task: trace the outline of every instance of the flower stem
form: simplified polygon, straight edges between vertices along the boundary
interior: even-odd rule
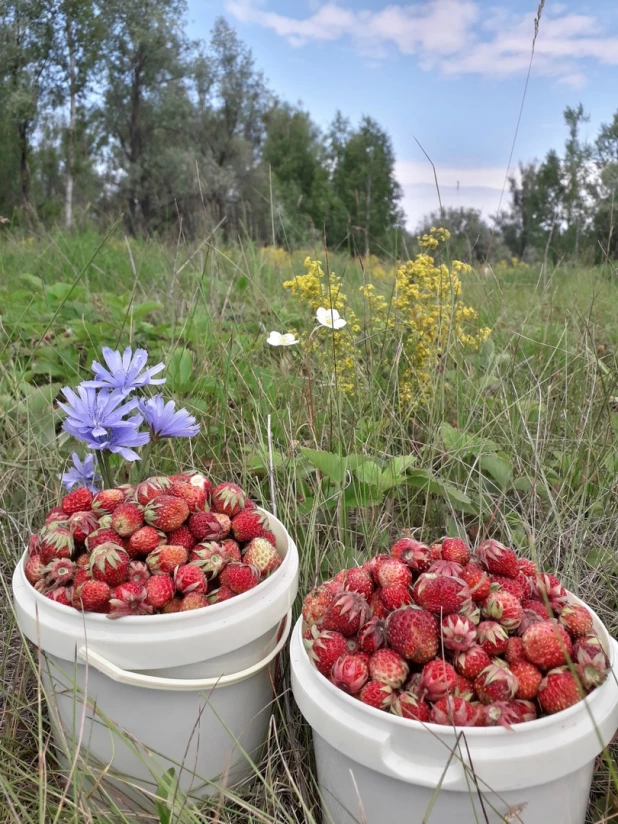
[[[114,484],[112,474],[110,458],[110,453],[106,450],[102,450],[99,452],[100,458],[100,468],[106,488],[113,488]]]
[[[142,480],[148,478],[150,473],[151,460],[152,456],[152,449],[158,439],[156,435],[151,432],[151,439],[144,447],[140,473]]]

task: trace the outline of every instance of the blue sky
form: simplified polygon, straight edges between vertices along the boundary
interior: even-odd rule
[[[438,204],[431,167],[413,138],[418,139],[436,165],[443,204],[479,207],[487,216],[497,210],[517,121],[531,49],[537,3],[526,0],[407,0],[189,0],[189,34],[206,40],[215,18],[223,14],[251,50],[275,93],[291,102],[301,102],[319,125],[326,127],[338,108],[355,122],[365,113],[375,117],[391,136],[397,157],[397,174],[404,191],[403,205],[411,227]],[[561,148],[565,138],[562,111],[581,102],[592,117],[584,132],[593,141],[600,123],[609,121],[618,107],[618,2],[614,0],[547,2],[541,18],[531,76],[514,153],[514,164],[542,157],[550,147]]]

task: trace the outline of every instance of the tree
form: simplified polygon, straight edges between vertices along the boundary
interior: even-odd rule
[[[566,226],[567,237],[572,240],[572,250],[577,260],[579,253],[580,240],[590,214],[590,202],[595,193],[591,175],[592,147],[581,138],[581,125],[590,120],[581,103],[575,108],[567,107],[564,112],[564,119],[568,129],[568,138],[565,145],[565,154],[563,162],[564,182],[564,215]]]
[[[441,213],[437,211],[425,217],[421,222],[417,230],[418,235],[428,233],[431,228],[440,226],[450,231],[449,252],[452,257],[472,263],[483,263],[487,261],[490,255],[494,258],[502,258],[505,252],[499,233],[497,238],[488,223],[483,219],[480,211],[472,208],[460,208],[448,207]]]

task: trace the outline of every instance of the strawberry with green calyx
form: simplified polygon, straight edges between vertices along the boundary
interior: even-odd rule
[[[454,665],[457,672],[468,679],[473,680],[488,666],[491,664],[491,658],[483,648],[479,645],[475,645],[458,654],[454,659]]]
[[[441,559],[432,563],[428,571],[439,576],[443,576],[462,579],[462,575],[464,568],[462,565],[456,562]]]
[[[91,552],[89,568],[94,580],[103,581],[111,587],[115,587],[122,583],[126,582],[128,577],[130,560],[129,555],[120,547],[114,543],[109,542],[101,545]]]
[[[442,618],[440,630],[441,636],[441,641],[445,649],[455,653],[460,653],[470,648],[476,643],[477,629],[474,623],[466,616],[455,614],[450,614]]]
[[[474,681],[474,689],[480,701],[484,704],[490,704],[495,701],[506,700],[514,698],[519,686],[518,679],[508,667],[505,663],[492,663],[481,672]]]
[[[149,502],[144,509],[144,519],[147,524],[155,528],[163,531],[169,533],[180,527],[189,516],[189,512],[187,504],[182,498],[177,498],[170,495],[158,495]]]
[[[174,599],[175,593],[175,587],[174,582],[169,575],[157,575],[149,577],[145,582],[146,596],[147,601],[153,608],[160,609],[164,607]]]
[[[347,637],[356,635],[359,630],[370,617],[369,605],[363,596],[354,592],[341,592],[330,604],[323,618],[322,627],[326,630],[336,631]]]
[[[39,552],[42,562],[46,565],[50,563],[54,558],[67,558],[71,557],[74,551],[74,541],[68,526],[63,526],[57,523],[44,526],[39,534]]]
[[[262,576],[266,576],[278,568],[283,561],[271,543],[262,538],[254,538],[247,546],[243,554],[243,562],[256,567]]]
[[[110,596],[108,618],[112,619],[116,619],[131,615],[144,615],[153,613],[153,607],[147,602],[147,591],[145,587],[132,582],[125,582],[112,589]]]
[[[390,549],[390,557],[403,562],[414,572],[420,573],[428,570],[432,560],[429,547],[425,544],[412,538],[404,537],[396,542]]]
[[[343,586],[343,590],[359,593],[369,600],[374,590],[374,587],[371,575],[361,567],[346,570],[345,580]],[[258,540],[266,540],[264,539],[255,539]]]
[[[208,600],[209,604],[217,604],[235,597],[236,593],[228,587],[222,586],[208,594]]]
[[[218,576],[228,563],[227,556],[223,549],[222,545],[214,541],[197,544],[191,551],[189,557],[189,561],[199,567],[209,581],[213,580]]]
[[[562,610],[559,617],[559,622],[570,634],[572,638],[579,638],[584,636],[591,632],[593,628],[593,622],[592,615],[588,609],[583,605],[571,604],[567,604]]]
[[[360,629],[358,633],[358,640],[360,649],[365,652],[371,655],[385,646],[387,637],[387,624],[385,619],[374,616],[367,621]]]
[[[480,544],[475,553],[476,560],[485,569],[493,575],[499,575],[516,579],[520,570],[517,555],[512,549],[506,547],[495,539],[488,539]]]
[[[513,725],[536,719],[537,715],[535,704],[529,701],[514,699],[494,701],[484,707],[484,726],[490,727],[495,726],[502,726],[509,730]]]
[[[233,519],[237,515],[244,510],[246,501],[246,496],[243,490],[235,484],[228,482],[217,485],[212,491],[211,498],[211,503],[214,510],[224,514]]]
[[[199,486],[191,484],[188,480],[176,480],[171,483],[170,489],[165,493],[183,499],[187,503],[189,511],[192,513],[209,509],[209,505],[207,499],[206,491]]]
[[[424,666],[421,676],[420,683],[420,687],[426,699],[433,703],[453,693],[457,682],[456,673],[452,665],[445,661],[438,659],[433,659]]]
[[[136,503],[124,503],[115,508],[111,520],[111,527],[122,537],[128,537],[141,528],[144,524],[144,511],[142,506]]]
[[[61,506],[65,514],[69,516],[78,511],[87,511],[91,509],[94,495],[87,487],[77,487],[63,497]]]
[[[92,510],[98,518],[105,515],[112,514],[116,507],[125,502],[125,496],[123,490],[117,489],[105,489],[96,493],[92,501]]]
[[[362,703],[375,708],[386,711],[390,708],[395,697],[395,694],[391,687],[381,682],[370,680],[363,687],[357,696]]]
[[[54,589],[48,590],[44,593],[46,597],[55,602],[68,607],[72,607],[72,602],[73,588],[70,586],[61,586]]]
[[[46,587],[50,589],[54,589],[61,586],[65,587],[70,585],[76,572],[76,566],[69,558],[58,558],[52,560],[44,569],[44,579]]]
[[[471,702],[461,697],[457,697],[452,695],[448,695],[435,702],[431,709],[430,718],[431,723],[447,726],[470,727],[479,726],[479,722],[483,716],[483,712],[480,705]]]
[[[482,609],[483,616],[491,620],[495,620],[509,632],[513,632],[520,625],[523,615],[523,610],[520,602],[515,596],[505,590],[500,590],[496,592],[491,592],[487,599],[483,602]]]
[[[96,547],[109,542],[115,543],[122,547],[122,539],[115,530],[110,527],[105,527],[94,531],[88,535],[85,542],[87,551],[91,553]]]
[[[489,575],[480,565],[474,563],[470,563],[464,567],[461,576],[462,580],[468,585],[474,602],[483,602],[489,594],[491,583]]]
[[[131,560],[128,573],[128,581],[142,585],[146,585],[147,580],[151,577],[147,566],[144,561],[136,560]]]
[[[241,543],[246,543],[257,537],[262,537],[266,528],[268,522],[266,516],[257,510],[243,510],[232,519],[231,527],[234,539]]]
[[[416,720],[425,723],[429,722],[430,718],[430,707],[420,696],[416,690],[406,690],[394,696],[391,700],[389,708],[391,713],[398,716],[412,720]]]
[[[191,592],[197,592],[203,594],[207,592],[208,585],[205,575],[198,565],[190,563],[177,567],[174,573],[174,581],[177,592],[185,595]]]
[[[415,584],[413,590],[414,599],[417,604],[430,612],[442,616],[461,611],[471,599],[471,593],[467,584],[462,579],[441,576],[428,572],[421,575]]]
[[[543,711],[548,714],[559,712],[579,702],[586,694],[577,676],[572,673],[566,665],[549,671],[539,686],[538,701]]]
[[[559,615],[563,608],[567,604],[568,598],[567,592],[557,577],[548,573],[543,573],[538,575],[533,589],[532,597],[546,605],[548,604],[550,609],[555,615]]]
[[[220,574],[219,579],[222,586],[227,586],[237,594],[241,594],[253,588],[259,584],[261,578],[259,570],[255,567],[249,564],[243,563],[229,563]]]
[[[520,603],[524,597],[524,592],[518,579],[509,578],[505,576],[491,575],[490,577],[491,587],[490,585],[491,592],[505,591],[514,596]]]
[[[164,544],[151,551],[146,558],[146,563],[148,568],[152,575],[165,574],[171,575],[177,567],[187,563],[188,557],[188,553],[184,547]]]
[[[361,655],[353,654],[344,654],[337,659],[332,668],[330,678],[332,683],[340,689],[352,695],[356,695],[362,688],[367,681],[369,676],[367,663]]]
[[[45,520],[45,525],[50,524],[55,522],[68,521],[68,516],[61,507],[53,507],[47,514]]]
[[[320,630],[314,625],[312,632],[312,640],[305,641],[305,646],[308,652],[310,658],[318,670],[324,676],[329,677],[333,666],[336,660],[349,653],[347,642],[345,637],[336,631]]]
[[[160,495],[168,495],[173,482],[168,477],[162,476],[153,476],[138,484],[135,490],[136,499],[139,504],[145,507],[151,500]]]
[[[477,628],[477,643],[491,656],[495,656],[503,654],[506,650],[508,645],[509,637],[505,628],[495,621],[487,620],[481,622]]]
[[[69,529],[72,535],[75,544],[84,544],[88,536],[99,528],[99,524],[96,516],[93,511],[79,511],[70,515],[69,522]]]

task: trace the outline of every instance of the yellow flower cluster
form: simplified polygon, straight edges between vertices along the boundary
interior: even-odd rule
[[[290,253],[281,247],[271,246],[265,246],[261,251],[264,263],[274,268],[282,268],[290,266],[292,258]]]

